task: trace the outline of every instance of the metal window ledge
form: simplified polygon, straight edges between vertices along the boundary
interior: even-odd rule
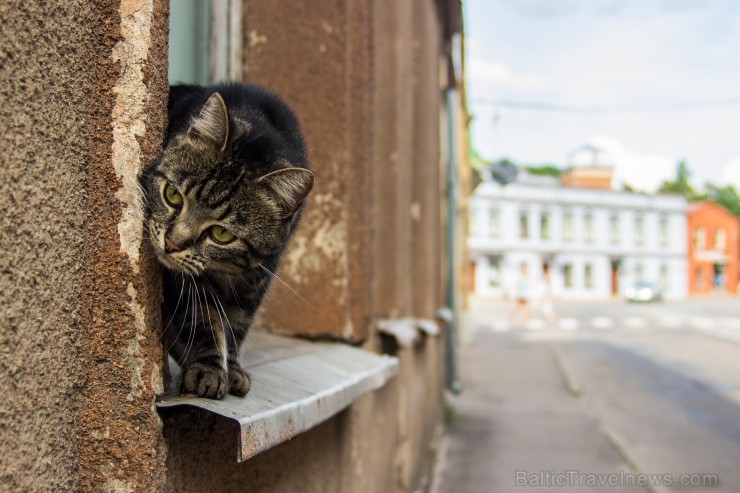
[[[240,356],[241,365],[251,376],[251,390],[245,398],[227,395],[222,401],[178,396],[176,379],[167,388],[165,393],[157,398],[156,406],[161,408],[185,405],[198,407],[237,421],[240,426],[238,461],[243,461],[321,423],[342,410],[363,395],[384,386],[398,372],[398,360],[391,356],[375,354],[340,343],[310,342],[258,332],[250,334]]]

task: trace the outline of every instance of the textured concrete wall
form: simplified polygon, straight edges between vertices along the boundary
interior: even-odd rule
[[[152,327],[158,326],[159,300],[157,278],[150,261],[139,249],[141,236],[132,202],[136,173],[158,150],[165,124],[167,5],[163,0],[95,2],[65,0],[57,2],[6,2],[0,5],[0,103],[0,147],[3,151],[0,172],[0,220],[3,233],[0,239],[0,394],[0,428],[3,457],[0,467],[0,482],[4,491],[152,491],[164,484],[164,448],[159,431],[161,424],[153,406],[153,395],[161,389],[161,346]]]

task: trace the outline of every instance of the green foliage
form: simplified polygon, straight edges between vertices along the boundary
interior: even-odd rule
[[[704,193],[699,192],[690,184],[691,171],[685,161],[681,161],[677,164],[675,180],[669,181],[664,181],[659,191],[665,193],[672,193],[681,195],[691,202],[696,201],[707,200],[723,206],[736,216],[740,217],[740,196],[734,185],[718,185],[711,183],[706,183],[704,187]]]
[[[740,197],[736,188],[732,185],[721,186],[710,183],[705,183],[705,189],[706,199],[722,206],[729,210],[734,215],[740,217]]]
[[[684,197],[688,201],[693,201],[698,200],[700,196],[690,183],[691,172],[686,162],[682,160],[677,164],[676,171],[676,176],[675,180],[668,180],[664,181],[659,189],[659,192],[664,193],[678,194]]]
[[[562,169],[556,165],[548,164],[542,165],[531,165],[525,167],[526,171],[531,174],[537,176],[548,176],[558,178],[560,178],[562,174]]]

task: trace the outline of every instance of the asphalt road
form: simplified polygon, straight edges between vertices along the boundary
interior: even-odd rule
[[[637,492],[740,492],[740,299],[723,298],[672,303],[628,304],[621,302],[556,304],[558,319],[549,323],[537,317],[514,324],[505,320],[512,304],[476,300],[471,309],[474,338],[459,351],[462,395],[450,397],[451,421],[443,447],[434,490],[443,493],[622,491]]]

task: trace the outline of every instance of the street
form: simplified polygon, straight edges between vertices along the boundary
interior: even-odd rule
[[[506,320],[513,303],[474,300],[471,309],[473,340],[459,349],[460,378],[464,390],[460,396],[450,396],[448,432],[440,456],[435,488],[439,493],[499,493],[523,491],[740,492],[740,307],[734,298],[644,304],[628,304],[620,301],[556,304],[558,319],[548,323],[534,315],[528,322],[515,324]]]

